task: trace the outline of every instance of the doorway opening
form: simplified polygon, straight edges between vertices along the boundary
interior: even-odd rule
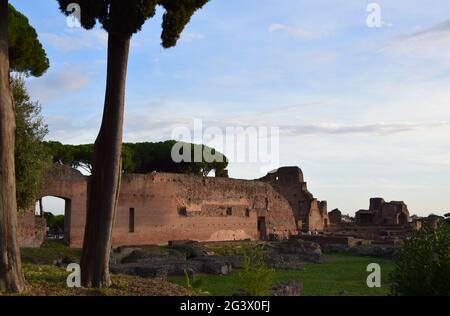
[[[266,220],[266,218],[264,217],[258,217],[257,223],[257,227],[259,235],[259,238],[262,240],[266,240],[267,238]]]
[[[71,207],[71,200],[65,198],[53,196],[46,196],[36,200],[35,215],[42,218],[45,218],[46,222],[46,240],[61,240],[66,243],[70,243],[70,229]]]

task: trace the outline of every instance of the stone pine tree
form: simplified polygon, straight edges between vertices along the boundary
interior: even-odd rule
[[[16,193],[14,152],[15,136],[15,115],[9,81],[9,74],[10,68],[9,63],[8,40],[8,0],[0,0],[0,256],[0,291],[23,291],[25,283],[21,268],[21,263],[19,247],[17,237],[17,212]]]
[[[0,257],[0,291],[9,291],[18,292],[24,289],[25,283],[21,268],[20,252],[17,237],[17,208],[15,162],[15,133],[16,129],[14,104],[10,84],[10,71],[22,72],[26,75],[41,76],[49,66],[48,60],[42,47],[38,40],[35,30],[29,25],[26,17],[21,14],[8,4],[8,0],[0,0]]]
[[[125,88],[130,42],[132,35],[140,31],[144,23],[155,15],[157,6],[161,6],[165,11],[163,18],[161,39],[163,48],[175,46],[182,32],[195,12],[206,4],[209,0],[58,0],[62,13],[71,14],[67,10],[70,3],[77,3],[80,7],[80,24],[87,29],[92,29],[98,21],[108,33],[108,54],[106,90],[103,116],[100,131],[94,145],[93,169],[88,190],[87,215],[81,264],[82,284],[87,287],[103,287],[111,285],[109,270],[109,259],[111,248],[112,231],[116,210],[122,170],[121,163],[122,137],[124,110]]]
[[[10,69],[16,73],[20,73],[26,76],[30,76],[38,77],[44,74],[49,69],[49,62],[44,49],[38,38],[38,36],[35,30],[29,23],[28,18],[18,11],[11,5],[9,5],[8,12],[9,21],[8,22],[8,46],[10,65]]]

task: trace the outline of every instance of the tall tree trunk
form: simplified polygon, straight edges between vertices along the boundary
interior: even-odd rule
[[[0,290],[4,291],[19,292],[23,290],[25,283],[21,268],[21,260],[17,237],[17,211],[14,151],[15,153],[15,112],[9,80],[8,30],[8,0],[0,0],[0,256]]]
[[[111,249],[112,233],[119,193],[122,169],[121,164],[121,159],[123,124],[126,77],[130,42],[130,38],[125,38],[110,32],[108,42],[108,57],[106,93],[103,117],[100,131],[95,143],[94,150],[93,169],[88,188],[87,215],[81,264],[82,284],[86,287],[107,287],[111,285],[109,270],[109,262]]]

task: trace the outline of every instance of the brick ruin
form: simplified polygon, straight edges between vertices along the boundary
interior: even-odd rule
[[[380,198],[371,198],[370,201],[370,205],[369,210],[361,210],[356,213],[356,223],[360,225],[407,225],[410,220],[410,215],[407,206],[404,202],[397,202],[393,201],[388,203],[384,199]]]
[[[330,243],[354,244],[363,241],[387,244],[394,244],[401,241],[426,223],[433,227],[437,226],[440,217],[419,218],[413,221],[404,202],[387,202],[381,198],[371,198],[369,209],[356,212],[355,221],[349,220],[350,216],[344,216],[338,208],[327,212],[327,202],[318,200],[308,189],[301,169],[297,167],[283,167],[267,174],[265,177],[255,180],[243,180],[231,179],[223,175],[212,178],[188,175],[163,173],[153,173],[144,175],[130,174],[123,174],[118,207],[113,233],[113,247],[124,246],[166,244],[172,240],[219,241],[250,240],[280,240],[290,238],[300,238],[321,244]],[[64,239],[72,247],[81,247],[83,242],[86,211],[87,187],[89,179],[78,171],[67,166],[55,165],[48,174],[46,187],[41,197],[54,196],[65,200],[65,210]],[[21,214],[19,221],[19,235],[20,245],[27,247],[40,247],[46,236],[46,224],[44,218],[36,217],[33,210]]]
[[[285,239],[304,231],[323,231],[329,224],[326,202],[317,200],[308,190],[301,170],[297,167],[285,167],[277,170],[258,180],[239,180],[222,177],[212,178],[178,174],[154,173],[144,175],[130,174],[123,174],[118,208],[113,233],[113,246],[163,244],[171,240],[224,241],[251,239]],[[41,196],[54,196],[65,200],[65,241],[72,247],[82,247],[86,210],[87,185],[89,178],[70,167],[55,165],[49,173],[46,188]],[[40,246],[46,233],[42,218],[35,218],[34,210],[22,215],[19,221],[20,228],[20,239],[22,246]]]
[[[289,203],[298,231],[323,231],[328,227],[329,221],[326,201],[319,201],[307,190],[307,184],[304,180],[304,176],[302,170],[296,167],[283,167],[258,180],[270,183],[272,187],[277,192],[286,199]]]
[[[335,209],[328,213],[328,214],[330,222],[330,225],[337,226],[341,225],[342,223],[342,213],[339,209]]]

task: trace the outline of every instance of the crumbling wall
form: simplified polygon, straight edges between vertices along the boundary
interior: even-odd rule
[[[341,225],[342,223],[342,213],[339,209],[335,209],[328,213],[328,215],[330,222],[331,225]]]
[[[18,240],[20,247],[35,248],[40,247],[43,243],[45,239],[46,233],[46,222],[44,218],[36,218],[34,210],[24,212],[19,212],[18,217]]]
[[[323,231],[324,229],[325,224],[324,223],[324,219],[322,211],[321,211],[319,202],[315,199],[311,202],[311,206],[308,218],[308,227],[310,231]]]
[[[174,174],[155,173],[147,175],[123,175],[121,191],[119,198],[119,207],[113,234],[113,244],[118,245],[143,244],[158,244],[165,243],[169,240],[180,240],[187,239],[203,241],[221,241],[251,239],[259,239],[259,234],[257,224],[257,217],[266,217],[267,235],[275,234],[281,237],[286,237],[297,232],[292,216],[292,212],[287,201],[273,191],[271,187],[265,183],[223,178],[208,178]],[[134,210],[134,232],[130,232],[130,210]]]
[[[113,246],[132,245],[165,244],[170,240],[224,241],[250,239],[258,239],[262,235],[272,238],[282,239],[298,233],[291,201],[287,199],[285,194],[278,191],[268,182],[239,180],[224,178],[209,178],[187,175],[159,173],[143,175],[123,174],[116,219],[113,231]],[[56,165],[48,177],[48,184],[41,196],[53,196],[65,199],[66,207],[65,239],[73,247],[81,247],[83,242],[86,213],[86,205],[88,178],[77,171],[67,167]],[[264,220],[264,235],[258,229],[258,220]],[[298,182],[303,179],[297,174],[297,189],[306,184]],[[303,190],[303,194],[309,194]]]
[[[298,230],[307,231],[323,231],[329,221],[327,211],[327,203],[324,201],[319,202],[307,188],[307,184],[304,180],[304,176],[302,170],[297,167],[285,167],[275,170],[259,180],[272,184],[271,185],[275,190],[289,202]]]
[[[358,225],[407,225],[409,222],[410,217],[407,205],[403,202],[391,201],[393,202],[385,202],[385,200],[381,198],[371,198],[370,201],[370,206],[369,210],[361,210],[356,213],[356,221]]]

